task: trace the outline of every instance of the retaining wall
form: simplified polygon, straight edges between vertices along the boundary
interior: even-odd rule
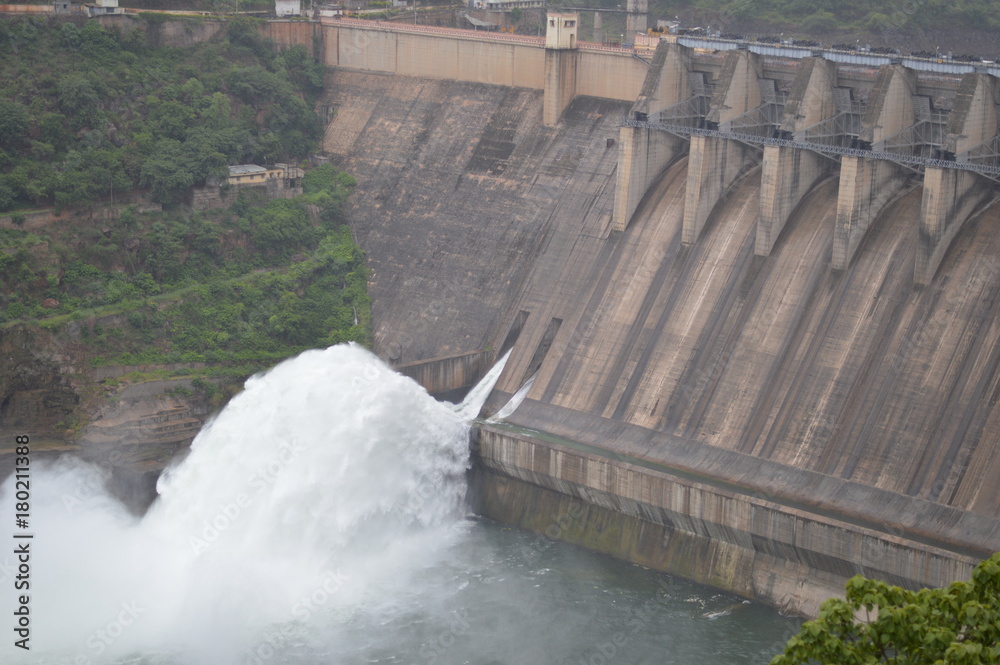
[[[584,452],[482,423],[476,430],[473,504],[480,514],[658,570],[667,571],[796,613],[815,616],[823,599],[842,594],[846,580],[858,573],[907,587],[944,586],[956,579],[967,579],[979,559],[782,504],[776,497],[731,485],[724,487],[641,466],[622,456]]]

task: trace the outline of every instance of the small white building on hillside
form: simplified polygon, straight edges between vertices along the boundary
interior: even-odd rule
[[[89,4],[83,5],[88,16],[95,16],[120,14],[124,13],[124,9],[118,6],[118,0],[94,0],[93,4]]]
[[[301,0],[275,0],[275,12],[278,17],[295,16],[301,16]]]

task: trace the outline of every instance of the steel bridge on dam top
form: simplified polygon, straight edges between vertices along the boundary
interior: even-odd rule
[[[621,126],[664,131],[681,137],[704,136],[733,140],[756,149],[773,146],[806,150],[837,162],[845,156],[889,161],[918,174],[929,167],[973,172],[1000,184],[1000,137],[993,137],[956,155],[942,149],[949,112],[926,107],[919,110],[917,123],[894,136],[872,144],[859,139],[864,104],[852,99],[837,99],[838,114],[795,134],[780,130],[787,93],[774,88],[761,91],[767,103],[727,122],[713,123],[707,120],[714,83],[704,80],[693,87],[694,96],[659,112],[647,114],[635,111],[623,119]],[[682,36],[675,39],[678,45],[700,51],[710,50],[716,52],[742,50],[761,56],[799,60],[810,57],[819,57],[835,63],[873,67],[895,65],[952,76],[978,72],[1000,78],[1000,66],[934,61],[927,59],[744,42],[731,40]],[[337,17],[321,17],[322,25],[515,44],[545,48],[545,38],[520,35],[486,33],[473,30],[393,23]],[[574,47],[584,51],[601,51],[633,56],[647,66],[652,64],[631,48],[578,41]]]
[[[930,117],[896,135],[874,144],[859,141],[861,105],[853,101],[853,108],[794,135],[777,129],[783,117],[784,100],[775,100],[729,122],[718,124],[706,121],[710,96],[695,96],[675,106],[650,115],[635,111],[622,120],[622,126],[663,131],[680,137],[703,136],[732,140],[760,150],[767,146],[792,148],[814,152],[835,161],[844,156],[891,161],[917,173],[922,173],[926,167],[971,171],[1000,183],[1000,136],[995,136],[972,148],[956,155],[943,154],[939,148],[948,116]]]

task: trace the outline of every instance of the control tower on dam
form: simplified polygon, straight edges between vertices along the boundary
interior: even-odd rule
[[[551,15],[547,38],[514,40],[329,21],[322,25],[324,60],[330,65],[326,151],[360,182],[347,215],[371,262],[375,351],[443,389],[467,383],[476,363],[513,350],[483,416],[495,415],[519,390],[525,398],[514,412],[478,424],[474,446],[474,501],[482,514],[807,614],[857,572],[913,588],[967,578],[974,564],[1000,547],[1000,208],[995,203],[1000,167],[997,131],[1000,82],[992,69],[959,71],[887,57],[701,47],[665,42],[648,54],[579,44],[569,15]]]

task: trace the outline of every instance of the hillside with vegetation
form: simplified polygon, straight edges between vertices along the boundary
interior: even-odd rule
[[[890,29],[934,29],[943,28],[966,29],[1000,29],[1000,3],[996,0],[918,0],[911,2],[891,2],[877,3],[866,0],[698,0],[692,2],[681,2],[673,0],[653,0],[650,4],[663,14],[691,9],[699,9],[717,12],[720,20],[767,22],[776,25],[797,25],[807,31],[818,32],[842,30],[879,31]]]
[[[306,348],[348,341],[366,343],[369,314],[364,257],[341,220],[341,205],[353,186],[353,179],[326,164],[307,173],[303,185],[306,194],[294,199],[265,200],[260,193],[241,194],[231,209],[196,212],[179,206],[162,213],[137,214],[130,206],[114,222],[77,222],[31,231],[0,229],[0,276],[6,300],[0,316],[4,326],[33,325],[56,331],[72,322],[118,316],[123,320],[116,326],[92,325],[75,326],[92,352],[90,364],[126,364],[196,362],[252,364],[252,370]]]
[[[1000,58],[1000,0],[923,0],[888,2],[864,0],[649,0],[651,26],[658,20],[678,20],[687,27],[711,27],[725,32],[755,36],[763,35],[810,38],[829,46],[837,42],[858,43],[893,47],[905,52],[921,50],[974,54],[990,59]],[[624,15],[609,14],[604,17],[604,33],[607,38],[617,38],[624,30]],[[590,6],[614,9],[625,5],[617,0],[586,0],[573,6]],[[581,18],[585,35],[590,29],[592,18],[585,13]]]
[[[76,207],[110,199],[134,189],[147,189],[155,201],[169,203],[183,200],[193,186],[225,173],[228,163],[268,163],[302,157],[315,145],[323,127],[312,106],[323,85],[323,65],[314,62],[300,46],[279,53],[256,29],[253,19],[237,19],[230,24],[225,39],[184,49],[150,46],[147,34],[152,17],[128,30],[106,29],[97,21],[75,22],[25,18],[0,20],[0,212],[31,206]]]
[[[368,344],[370,315],[365,258],[344,222],[342,208],[354,185],[353,178],[329,165],[308,169],[302,181],[303,194],[291,199],[269,199],[263,189],[243,189],[230,208],[197,211],[187,205],[192,187],[228,173],[228,164],[303,160],[315,148],[323,126],[312,107],[323,86],[323,70],[301,47],[280,51],[257,31],[254,20],[234,20],[219,40],[186,48],[153,48],[142,28],[119,31],[98,24],[17,19],[0,21],[0,204],[11,219],[0,232],[0,340],[23,339],[25,331],[76,371],[58,380],[85,387],[91,369],[113,366],[136,368],[130,375],[105,381],[109,389],[126,381],[185,378],[210,398],[217,392],[215,379],[236,385],[245,377],[305,349],[349,341]],[[18,390],[41,389],[22,377],[0,376],[0,403]],[[50,224],[25,223],[27,211],[48,207],[55,214]],[[51,423],[55,432],[86,424],[86,412]],[[143,205],[119,205],[136,194],[163,205],[162,213]],[[116,201],[108,214],[88,214]]]

